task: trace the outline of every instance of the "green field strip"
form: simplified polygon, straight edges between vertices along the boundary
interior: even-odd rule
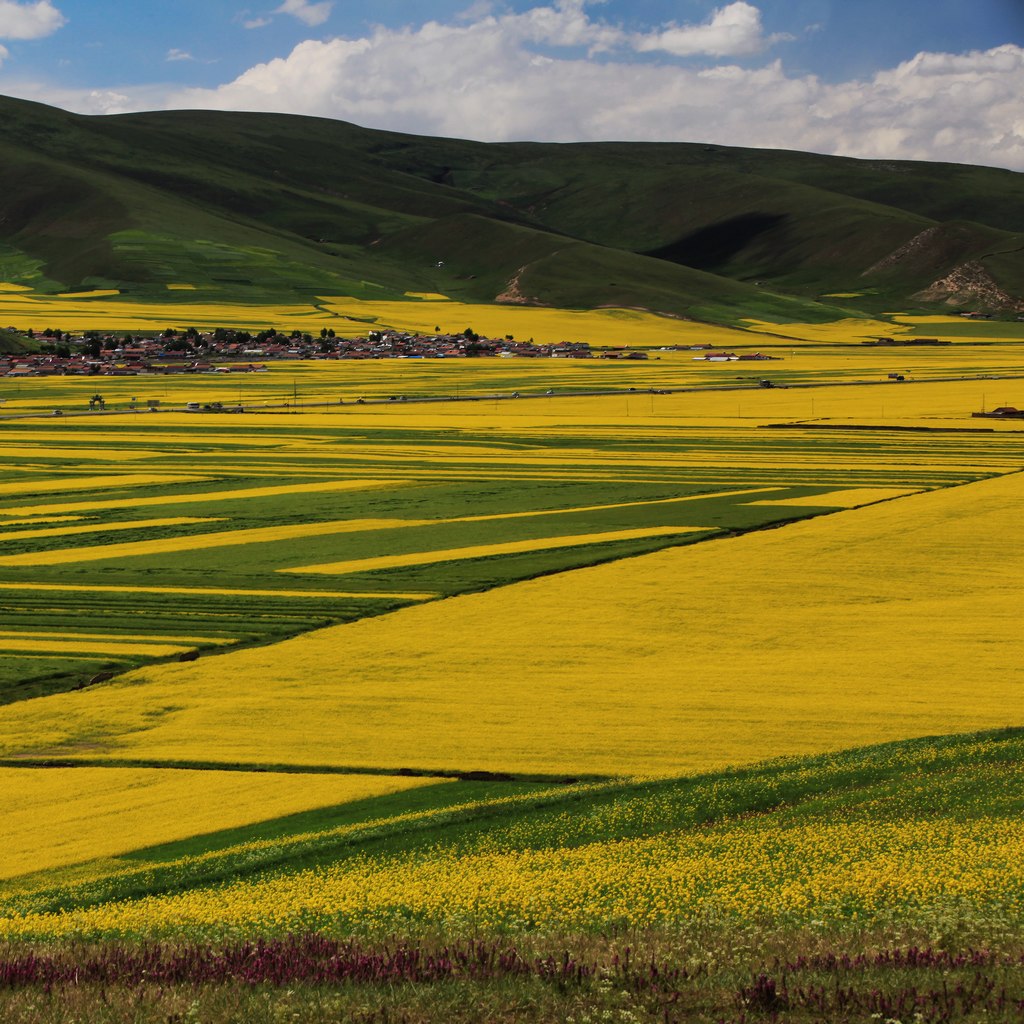
[[[18,540],[61,537],[100,532],[132,530],[140,530],[157,527],[192,525],[224,521],[215,517],[178,517],[162,519],[140,520],[133,522],[99,523],[78,526],[23,530],[11,532],[0,532],[0,542]],[[0,523],[0,527],[12,525],[8,523]]]
[[[243,546],[338,533],[362,532],[405,527],[406,521],[347,520],[339,522],[295,523],[281,526],[259,527],[212,533],[195,534],[158,540],[144,540],[78,548],[64,548],[43,552],[28,552],[14,555],[0,556],[0,566],[33,566],[56,565],[163,554],[167,552],[181,552],[223,547]]]
[[[122,508],[129,503],[133,508],[143,506],[188,504],[271,497],[280,494],[357,490],[393,486],[400,482],[391,480],[348,480],[289,485],[275,485],[224,492],[182,493],[163,496],[133,497],[129,501],[119,500],[75,502],[45,507],[41,514],[49,514],[56,511],[70,513]],[[4,514],[19,515],[29,515],[34,513],[38,507],[26,507],[0,509]]]
[[[230,644],[236,642],[236,638],[153,634],[89,633],[62,630],[62,632],[0,629],[0,645],[10,640],[27,639],[33,638],[42,639],[88,640],[121,642],[143,641],[207,645]]]
[[[127,474],[105,478],[96,476],[82,477],[80,467],[75,467],[66,471],[74,476],[70,479],[48,480],[25,480],[0,484],[0,499],[15,496],[23,499],[25,495],[64,492],[70,490],[93,491],[122,489],[129,486],[167,485],[207,481],[209,477],[203,476],[172,474]],[[52,469],[46,468],[45,473],[52,475]]]
[[[201,587],[145,586],[125,585],[20,583],[0,582],[0,590],[31,590],[55,592],[92,593],[130,593],[256,597],[282,597],[304,599],[316,598],[329,600],[334,599],[371,600],[380,599],[410,601],[422,601],[435,599],[438,594],[427,592],[408,593],[275,589],[252,589]]]
[[[290,573],[340,575],[414,565],[420,565],[557,549],[567,547],[589,546],[626,540],[638,540],[705,531],[705,527],[680,527],[654,527],[645,529],[501,543],[441,551],[422,552],[410,555],[383,556],[332,563],[309,565],[277,570]]]

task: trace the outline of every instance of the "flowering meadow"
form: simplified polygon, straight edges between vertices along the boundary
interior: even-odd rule
[[[359,819],[275,836],[272,824],[212,836],[186,853],[173,844],[7,882],[0,926],[0,1005],[24,1020],[60,1019],[74,1004],[95,1009],[99,996],[123,1013],[128,992],[153,1020],[195,1002],[211,1020],[238,1020],[285,1004],[307,1019],[344,1020],[359,1006],[369,1019],[430,1020],[433,1013],[471,1021],[467,1006],[493,1005],[497,1019],[516,1020],[514,1007],[536,1000],[535,1019],[554,1022],[573,1011],[638,1021],[742,1019],[765,1012],[810,1019],[855,1019],[894,1005],[923,1020],[1016,1020],[1024,1004],[1022,773],[1024,733],[1011,730],[976,736],[901,743],[682,779],[560,785],[503,797],[501,783],[438,782],[424,789],[419,811],[375,817],[373,801],[364,801]]]

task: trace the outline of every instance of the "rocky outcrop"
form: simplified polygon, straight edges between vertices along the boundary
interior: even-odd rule
[[[942,236],[943,232],[943,225],[935,225],[924,230],[914,236],[908,241],[864,271],[861,276],[869,276],[899,267],[903,264],[912,264],[925,253],[932,249]]]
[[[977,261],[969,261],[955,267],[949,274],[935,281],[925,289],[911,297],[924,302],[941,302],[948,305],[977,307],[987,310],[1014,311],[1019,312],[1024,311],[1024,302],[1021,298],[1012,296],[1000,287],[981,263]]]

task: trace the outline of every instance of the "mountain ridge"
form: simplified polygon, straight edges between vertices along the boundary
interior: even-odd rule
[[[174,299],[167,284],[191,283],[202,296],[271,301],[328,294],[399,299],[408,292],[438,292],[472,302],[511,301],[578,308],[619,305],[726,323],[750,316],[771,320],[826,320],[909,307],[935,310],[967,305],[993,313],[1024,309],[1024,174],[975,166],[870,160],[686,143],[486,143],[406,135],[298,115],[194,111],[88,116],[0,96],[4,162],[0,168],[0,277],[44,291],[113,288],[138,298]]]

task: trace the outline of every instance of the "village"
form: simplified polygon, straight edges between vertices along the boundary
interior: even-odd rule
[[[94,332],[73,333],[48,328],[41,332],[23,332],[39,343],[39,352],[0,355],[0,376],[15,377],[64,376],[132,376],[158,374],[237,373],[266,371],[266,362],[282,360],[476,358],[540,358],[587,359],[595,356],[588,342],[537,343],[517,340],[509,334],[502,338],[486,338],[467,328],[463,333],[426,335],[388,330],[369,331],[365,337],[339,338],[332,329],[322,328],[318,336],[296,331],[286,334],[271,328],[254,334],[220,327],[212,331],[169,328],[154,336]],[[601,352],[603,358],[647,359],[647,351],[618,348]]]
[[[38,353],[0,354],[0,376],[12,377],[69,376],[119,376],[264,372],[268,361],[475,358],[524,358],[642,360],[650,358],[648,350],[621,345],[596,349],[586,342],[537,343],[532,340],[518,341],[511,334],[500,338],[483,337],[469,328],[458,334],[424,334],[383,329],[355,338],[338,337],[332,329],[322,328],[318,336],[294,330],[289,335],[272,328],[255,333],[224,328],[204,332],[192,327],[183,329],[169,328],[153,336],[89,331],[76,333],[48,328],[40,332],[24,331],[25,335],[39,343]],[[759,352],[741,353],[717,350],[708,344],[665,346],[660,351],[694,351],[694,359],[712,362],[763,361],[780,358]]]

